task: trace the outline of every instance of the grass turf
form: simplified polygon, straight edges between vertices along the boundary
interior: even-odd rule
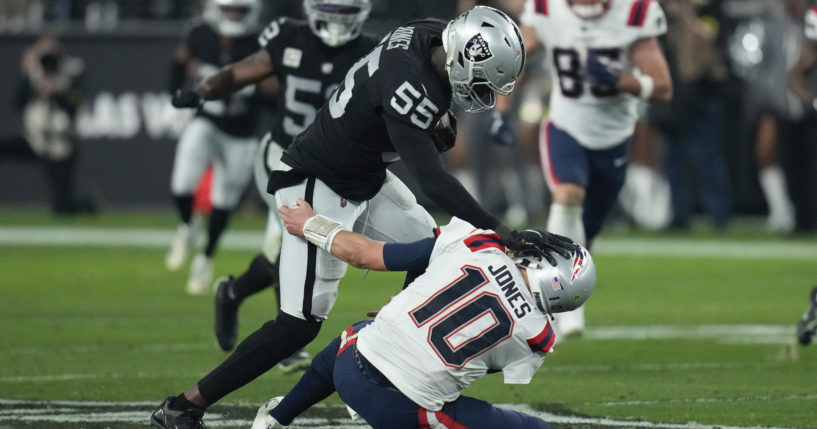
[[[727,333],[724,338],[570,339],[558,346],[529,386],[502,385],[501,376],[488,376],[474,384],[465,394],[493,401],[529,403],[562,413],[665,422],[817,428],[817,396],[814,392],[817,370],[817,347],[794,346],[793,326],[805,307],[808,290],[816,280],[817,264],[810,260],[674,259],[660,256],[637,257],[606,254],[596,258],[600,281],[587,309],[589,328],[665,325],[681,326],[762,324],[791,326],[791,333],[780,342],[731,341]],[[139,248],[49,247],[0,245],[0,398],[132,401],[159,401],[188,387],[227,357],[216,347],[212,334],[212,297],[191,297],[184,293],[185,270],[172,274],[163,267],[164,249]],[[308,348],[313,354],[344,328],[380,306],[401,287],[401,275],[350,270],[340,285],[340,298],[318,338]],[[221,401],[257,403],[284,392],[296,382],[299,375],[285,375],[275,369]],[[275,301],[269,290],[242,305],[240,331],[242,339],[274,314]],[[244,271],[254,252],[221,251],[215,261],[217,275]],[[105,227],[148,226],[172,227],[173,222],[161,216],[103,217]],[[775,241],[773,237],[741,231],[732,240]],[[25,225],[25,216],[12,213],[2,225]],[[237,228],[254,228],[264,223],[252,218],[237,221]],[[44,217],[34,219],[30,224],[47,226],[63,222]],[[101,221],[79,219],[69,224],[96,225]],[[649,238],[672,240],[674,236],[649,234]]]

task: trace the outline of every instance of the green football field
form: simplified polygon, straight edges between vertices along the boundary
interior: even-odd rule
[[[817,345],[803,348],[795,343],[794,325],[806,307],[808,291],[817,281],[817,237],[777,238],[750,227],[738,227],[717,236],[703,229],[687,235],[612,230],[601,237],[594,251],[599,281],[587,308],[588,329],[583,337],[567,339],[556,347],[530,385],[502,385],[502,376],[487,376],[466,390],[465,394],[539,413],[557,428],[641,427],[653,428],[817,428]],[[147,426],[148,414],[166,396],[187,388],[228,356],[215,345],[211,296],[193,297],[184,292],[187,271],[167,272],[162,259],[174,225],[171,214],[113,214],[65,220],[31,212],[0,210],[0,428],[28,427],[110,428]],[[314,354],[343,329],[379,307],[401,288],[402,275],[350,269],[340,286],[340,298],[319,336],[307,349]],[[284,394],[299,378],[275,369],[223,399],[208,417],[211,427],[249,427],[257,406],[270,397]],[[215,261],[216,276],[244,271],[260,241],[265,218],[260,215],[241,215],[233,224]],[[275,314],[274,294],[268,290],[245,302],[240,314],[240,337],[244,337]],[[335,395],[321,406],[291,427],[364,427],[345,419]]]

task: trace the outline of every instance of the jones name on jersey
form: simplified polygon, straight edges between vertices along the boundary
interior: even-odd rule
[[[429,410],[438,410],[447,402],[455,400],[463,389],[492,370],[503,370],[505,384],[525,384],[529,382],[554,344],[555,335],[544,313],[540,311],[518,268],[506,255],[497,235],[490,231],[476,229],[467,222],[454,218],[450,224],[441,228],[425,272],[381,310],[374,323],[360,330],[357,345],[364,356],[387,377],[403,393],[416,403]]]

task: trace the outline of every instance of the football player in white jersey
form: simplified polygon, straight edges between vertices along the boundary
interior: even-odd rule
[[[437,236],[412,243],[382,243],[343,229],[340,223],[314,213],[306,202],[300,198],[297,208],[281,207],[282,220],[289,233],[304,237],[311,243],[328,250],[338,258],[361,268],[380,270],[411,270],[424,268],[425,272],[382,309],[373,321],[360,322],[350,327],[315,357],[311,366],[298,383],[286,396],[274,398],[260,407],[252,429],[282,428],[308,408],[336,391],[348,406],[375,428],[548,428],[547,423],[535,417],[494,407],[490,403],[461,395],[462,390],[486,374],[501,371],[507,384],[528,384],[556,340],[547,315],[577,308],[589,297],[595,285],[596,269],[587,250],[576,244],[569,258],[558,256],[552,265],[533,253],[508,257],[497,233],[477,228],[457,218],[438,230]]]
[[[637,105],[643,101],[669,101],[672,95],[672,83],[668,67],[656,37],[666,33],[666,19],[658,2],[653,0],[528,0],[520,18],[522,34],[529,52],[542,47],[546,49],[554,87],[550,102],[550,118],[542,123],[540,133],[540,157],[546,180],[553,197],[549,212],[547,230],[571,238],[580,244],[589,247],[612,208],[624,183],[630,148],[630,140],[638,118]],[[584,313],[581,307],[577,312],[562,314],[557,318],[556,328],[562,336],[584,329]]]

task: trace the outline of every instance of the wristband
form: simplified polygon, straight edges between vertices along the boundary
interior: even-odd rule
[[[639,96],[642,100],[649,100],[653,94],[654,88],[654,82],[653,78],[646,74],[637,71],[634,76],[639,83],[641,88]]]
[[[304,237],[311,243],[327,251],[331,251],[332,243],[336,234],[345,229],[341,224],[322,215],[315,215],[306,221],[303,229]]]

